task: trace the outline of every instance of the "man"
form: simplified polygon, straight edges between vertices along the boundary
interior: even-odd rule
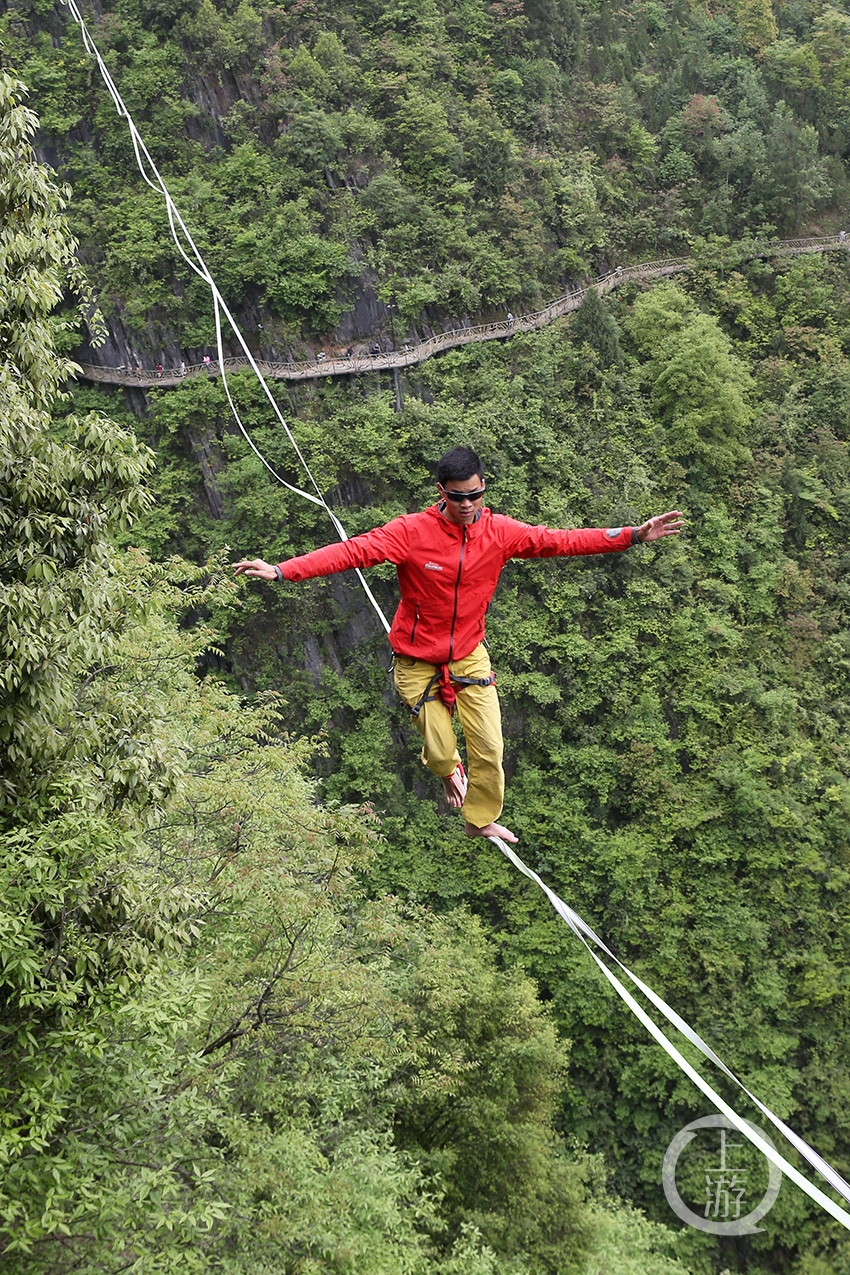
[[[273,566],[262,560],[244,560],[234,566],[236,573],[267,580],[300,580],[391,561],[396,567],[402,597],[389,633],[397,689],[423,739],[422,762],[441,779],[449,806],[462,810],[468,836],[496,836],[515,844],[517,837],[497,822],[504,799],[503,747],[499,704],[485,639],[485,615],[504,565],[510,559],[614,552],[679,533],[684,520],[677,510],[652,518],[637,528],[561,531],[525,524],[484,508],[485,483],[480,458],[468,447],[456,447],[441,458],[437,472],[438,502],[421,513],[405,515],[367,533]],[[470,761],[468,784],[458,751],[450,717],[456,705]]]

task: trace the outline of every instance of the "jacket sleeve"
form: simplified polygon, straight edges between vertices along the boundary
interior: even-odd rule
[[[506,558],[542,558],[558,556],[586,555],[619,552],[628,549],[632,543],[632,527],[603,529],[552,530],[544,526],[534,526],[506,518],[505,539]]]
[[[407,529],[403,518],[398,518],[385,525],[337,544],[333,544],[278,564],[285,579],[295,581],[324,576],[356,567],[369,567],[385,562],[400,563],[407,555]]]

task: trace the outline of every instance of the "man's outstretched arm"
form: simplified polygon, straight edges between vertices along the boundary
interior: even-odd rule
[[[666,536],[679,534],[684,524],[684,518],[680,511],[671,511],[649,519],[638,527],[625,527],[601,529],[554,530],[544,526],[534,526],[509,519],[504,520],[507,557],[527,558],[603,554],[626,551],[634,543],[648,543]]]
[[[244,560],[234,565],[234,573],[271,582],[286,579],[295,581],[324,576],[357,567],[364,568],[387,562],[399,563],[404,560],[407,547],[406,519],[398,518],[384,526],[337,544],[333,544],[274,565],[261,559]]]

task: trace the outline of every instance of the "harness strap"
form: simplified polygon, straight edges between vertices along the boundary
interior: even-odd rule
[[[450,670],[448,664],[444,663],[437,666],[436,672],[429,682],[420,698],[415,705],[408,705],[408,710],[413,718],[417,718],[426,703],[432,702],[439,698],[444,704],[452,716],[454,712],[457,698],[455,687],[481,686],[485,687],[496,684],[496,674],[493,670],[487,678],[469,678],[454,674]]]

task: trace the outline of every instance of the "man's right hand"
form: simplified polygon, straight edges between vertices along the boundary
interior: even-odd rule
[[[278,576],[275,566],[259,559],[244,560],[234,565],[233,569],[237,575],[244,575],[261,579],[271,582],[276,580]]]

